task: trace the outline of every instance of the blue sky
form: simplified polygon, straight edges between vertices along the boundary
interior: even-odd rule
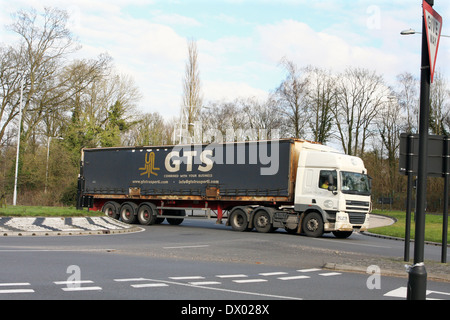
[[[300,67],[310,65],[326,68],[339,72],[350,66],[356,66],[375,70],[384,76],[389,85],[393,85],[397,74],[407,71],[419,76],[420,67],[420,36],[400,36],[400,31],[411,28],[421,31],[421,0],[356,0],[352,1],[332,0],[186,0],[88,0],[68,1],[46,0],[26,0],[10,1],[0,0],[2,7],[0,21],[3,26],[11,21],[10,14],[20,9],[34,8],[40,12],[45,5],[66,9],[71,15],[70,26],[82,47],[78,55],[84,57],[93,57],[107,51],[113,58],[118,71],[132,76],[144,96],[138,107],[144,112],[159,112],[167,118],[178,116],[182,97],[182,84],[185,62],[187,57],[186,40],[192,38],[197,41],[203,93],[205,100],[232,100],[238,97],[263,97],[276,88],[284,78],[284,73],[278,62],[284,57],[293,61]],[[445,75],[449,75],[450,40],[442,39],[439,52],[437,66]],[[450,17],[450,1],[436,0],[435,8],[444,18],[443,34],[450,34],[450,29],[446,24],[446,17]],[[0,34],[0,41],[8,43],[15,40],[2,30]]]

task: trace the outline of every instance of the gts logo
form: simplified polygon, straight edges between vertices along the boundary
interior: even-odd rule
[[[186,172],[193,172],[193,166],[198,164],[196,160],[194,164],[194,158],[197,157],[198,151],[184,151],[181,157],[179,151],[172,151],[166,156],[165,163],[165,167],[168,172],[174,173],[179,171],[182,163],[186,164]],[[200,163],[197,167],[198,171],[205,172],[209,172],[213,167],[214,162],[212,158],[213,154],[213,150],[204,150],[200,155]]]

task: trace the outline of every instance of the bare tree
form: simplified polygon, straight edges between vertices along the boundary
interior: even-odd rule
[[[281,64],[288,74],[286,78],[276,90],[276,94],[277,102],[283,111],[284,115],[288,118],[288,125],[291,130],[291,134],[296,138],[302,138],[305,132],[306,122],[306,117],[305,116],[306,110],[307,80],[303,78],[299,69],[293,62],[283,58]]]
[[[418,99],[418,80],[410,73],[406,72],[397,76],[397,85],[398,89],[395,95],[397,96],[399,105],[401,106],[403,110],[406,114],[406,124],[405,131],[409,133],[414,133],[418,132],[418,112],[419,108]]]
[[[16,60],[12,63],[16,67],[15,72],[20,73],[20,78],[24,81],[23,100],[23,119],[26,124],[22,136],[25,141],[36,134],[35,130],[46,113],[59,106],[60,102],[66,98],[59,76],[64,60],[69,54],[74,52],[77,48],[72,39],[71,33],[66,27],[68,16],[65,11],[52,8],[45,8],[43,14],[37,14],[35,10],[27,11],[21,10],[15,14],[16,21],[8,27],[20,37],[20,43],[13,49],[9,51],[14,53],[7,56]],[[11,109],[14,115],[18,114],[18,105],[16,104]],[[11,85],[20,85],[15,80]]]
[[[184,123],[190,134],[193,134],[193,123],[198,120],[201,111],[202,103],[201,87],[199,71],[197,43],[193,40],[188,40],[188,59],[185,68],[185,74],[183,86],[184,91],[181,118],[181,127]]]
[[[205,142],[216,142],[233,141],[238,137],[232,136],[234,137],[227,136],[227,132],[236,132],[241,129],[249,127],[239,99],[232,101],[217,101],[209,102],[206,107],[202,109],[201,118],[203,136],[202,139]]]
[[[18,71],[20,67],[16,51],[12,46],[7,48],[0,48],[0,103],[0,142],[3,141],[8,125],[15,119],[19,112],[22,75]]]
[[[449,135],[450,128],[447,121],[448,121],[450,114],[450,106],[448,101],[450,97],[450,92],[448,86],[447,80],[443,76],[441,72],[436,72],[433,85],[431,86],[430,99],[430,129],[433,134],[438,135]]]
[[[336,80],[329,71],[314,67],[308,67],[306,70],[309,81],[307,98],[308,108],[308,115],[307,120],[312,133],[312,140],[322,143],[327,143],[333,134],[334,117],[332,111],[333,108],[336,103]]]
[[[387,176],[389,183],[386,189],[393,191],[398,187],[397,182],[400,176],[398,172],[398,155],[400,144],[400,134],[404,131],[407,126],[406,115],[402,112],[402,108],[396,96],[394,94],[388,96],[386,102],[385,102],[379,106],[380,111],[379,112],[377,122],[378,133],[382,144],[387,153],[388,172]],[[384,158],[384,154],[380,154],[381,158]]]
[[[339,82],[337,94],[337,102],[333,109],[339,136],[343,150],[348,154],[355,155],[360,155],[364,154],[366,141],[373,134],[372,127],[374,124],[374,120],[385,98],[389,93],[388,89],[385,85],[382,77],[366,69],[356,68],[349,68],[343,74],[339,76]]]
[[[125,134],[123,139],[124,143],[122,144],[132,146],[132,145],[139,146],[154,146],[168,144],[171,134],[167,135],[166,125],[164,119],[159,113],[155,112],[153,113],[147,113],[139,116],[136,124]]]

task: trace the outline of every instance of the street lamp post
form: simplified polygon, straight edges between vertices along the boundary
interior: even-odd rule
[[[413,29],[406,29],[408,30],[404,30],[399,33],[402,35],[407,35],[422,34],[422,32],[417,32]],[[448,35],[441,35],[441,37],[443,37],[450,38],[450,36]]]

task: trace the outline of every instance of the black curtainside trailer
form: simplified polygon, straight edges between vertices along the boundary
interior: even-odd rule
[[[182,219],[173,220],[175,216],[185,215],[185,209],[201,209],[210,214],[211,210],[217,214],[218,221],[222,220],[224,210],[229,211],[237,207],[245,207],[251,205],[289,205],[293,204],[296,171],[295,140],[283,140],[197,145],[106,148],[83,149],[79,181],[79,207],[88,207],[98,211],[102,210],[109,215],[130,222],[138,219],[143,223],[154,223],[156,218],[170,217],[175,224]],[[139,217],[139,207],[143,204],[150,206],[149,214],[154,215],[155,219]]]

